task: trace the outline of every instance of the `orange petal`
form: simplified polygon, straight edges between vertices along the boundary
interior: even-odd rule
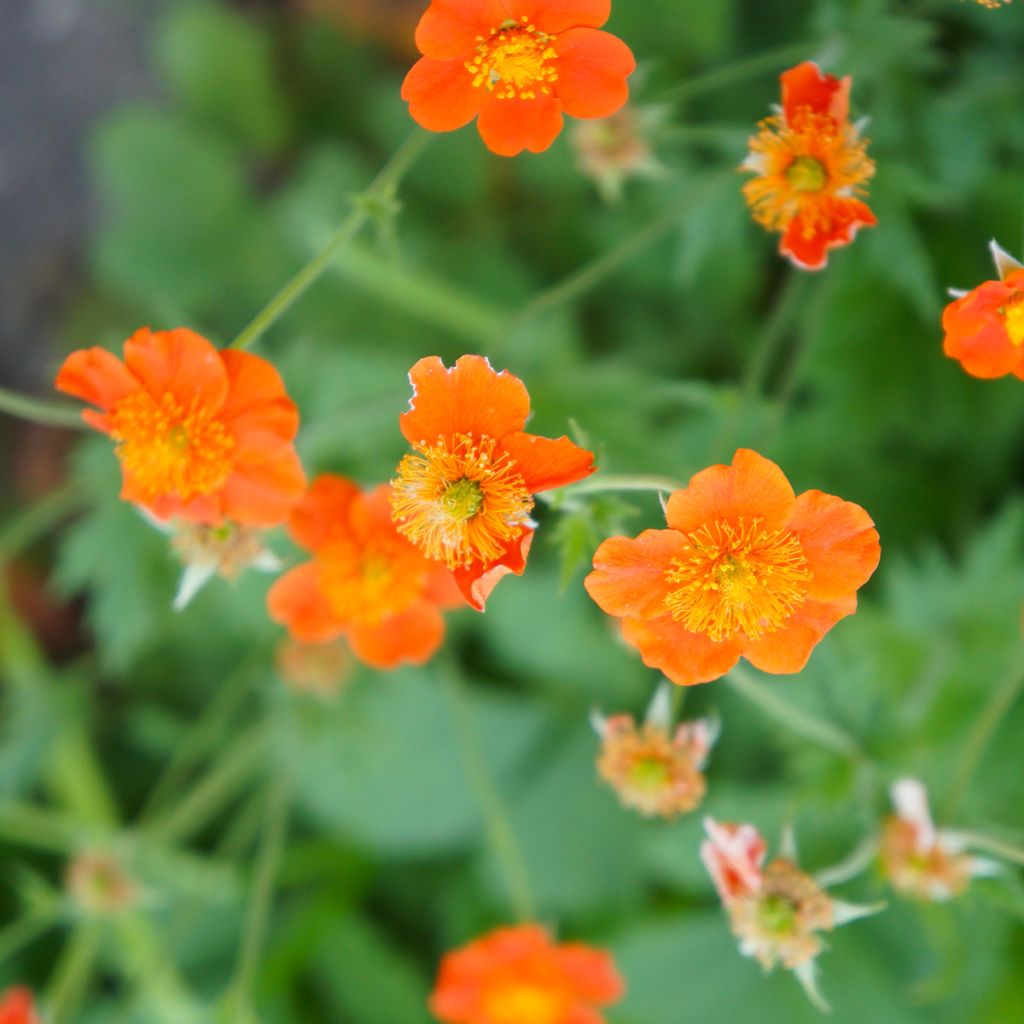
[[[797,266],[807,270],[820,270],[826,266],[828,250],[852,243],[859,227],[877,225],[877,219],[866,204],[858,200],[833,197],[822,203],[809,221],[799,214],[791,221],[781,239],[779,251]]]
[[[687,487],[672,494],[667,502],[666,517],[669,526],[683,533],[690,533],[708,523],[758,518],[766,531],[784,528],[792,512],[795,495],[782,470],[774,463],[748,448],[736,451],[731,466],[717,465],[701,471],[692,477]]]
[[[344,477],[331,474],[323,474],[316,477],[305,494],[290,512],[288,523],[289,531],[296,543],[314,553],[337,536],[347,534],[349,530],[349,513],[351,505],[360,493],[359,486]]]
[[[431,569],[424,584],[423,595],[424,599],[442,608],[464,607],[467,603],[465,596],[455,580],[453,573],[444,566],[431,562]]]
[[[637,538],[613,537],[605,540],[596,551],[593,562],[594,570],[583,582],[587,592],[604,612],[620,617],[655,618],[665,615],[665,600],[670,588],[664,573],[674,558],[684,557],[686,550],[686,540],[677,530],[645,530]]]
[[[515,17],[527,16],[531,23],[535,24],[544,32],[550,34],[562,33],[572,28],[586,26],[598,28],[606,23],[611,13],[611,0],[517,0],[509,5]]]
[[[554,956],[560,970],[571,984],[577,997],[589,1003],[608,1004],[619,1000],[625,994],[625,983],[615,966],[614,961],[609,953],[578,943],[569,943],[556,949]]]
[[[556,439],[551,439],[522,432],[515,432],[502,439],[501,447],[510,455],[523,479],[527,489],[531,494],[564,486],[589,476],[594,470],[593,453],[577,446],[566,436]]]
[[[809,108],[816,113],[830,115],[840,124],[848,119],[849,97],[851,82],[850,76],[839,79],[830,75],[823,74],[814,62],[807,61],[781,74],[783,108],[786,119],[792,126],[800,108]]]
[[[855,595],[828,602],[808,601],[795,612],[783,627],[757,641],[747,641],[742,652],[744,657],[762,671],[775,674],[793,674],[802,670],[815,646],[838,621],[856,610],[857,603]]]
[[[265,359],[236,349],[226,349],[219,354],[228,376],[229,391],[221,412],[221,417],[239,444],[259,448],[292,441],[298,431],[299,417],[295,404],[287,395],[284,383],[278,371]]]
[[[272,620],[286,627],[294,639],[309,643],[323,642],[340,636],[343,631],[343,625],[337,621],[319,585],[319,567],[313,562],[307,562],[292,569],[280,576],[269,589],[267,596],[268,612]]]
[[[58,390],[81,399],[105,411],[128,395],[140,390],[140,386],[120,358],[99,346],[71,353],[64,362],[56,378],[55,386]],[[105,421],[93,417],[85,420],[99,429],[106,429]]]
[[[980,378],[994,378],[1018,371],[1024,363],[1024,346],[1014,346],[1005,327],[1000,310],[1013,293],[1013,289],[999,281],[988,281],[948,305],[943,313],[944,351],[947,355],[960,361],[967,373]]]
[[[347,632],[347,639],[356,657],[372,667],[383,670],[392,669],[402,663],[423,664],[438,650],[444,638],[445,626],[443,617],[434,604],[418,602],[405,611],[374,625],[359,624],[351,626]]]
[[[428,130],[438,132],[452,131],[464,126],[478,114],[485,94],[484,89],[473,87],[473,78],[462,60],[442,61],[424,57],[411,68],[402,85],[401,96],[409,105],[410,115],[419,125]]]
[[[877,567],[880,557],[879,537],[871,518],[861,506],[813,489],[797,496],[789,528],[798,535],[812,575],[807,592],[809,598],[820,601],[828,601],[848,596],[866,583]]]
[[[609,116],[619,110],[628,99],[627,77],[635,70],[636,62],[628,46],[615,36],[592,28],[576,28],[559,35],[555,45],[558,53],[558,80],[554,87],[555,94],[562,101],[565,113],[578,118],[600,118]]]
[[[691,685],[712,681],[726,674],[738,661],[741,651],[739,644],[733,640],[716,643],[703,635],[689,632],[669,616],[648,620],[629,618],[623,620],[622,629],[625,640],[639,650],[645,665],[660,670],[672,681],[680,685]]]
[[[475,52],[479,36],[488,36],[511,16],[509,0],[434,0],[421,18],[415,33],[416,46],[423,55],[440,60],[466,59]]]
[[[298,456],[292,446],[282,446],[268,456],[257,459],[237,458],[232,474],[225,483],[221,496],[224,516],[240,523],[257,526],[273,526],[284,522],[292,509],[302,497],[306,486],[305,474]]]
[[[211,413],[218,412],[229,393],[227,372],[216,348],[208,341],[189,329],[183,328],[161,332],[152,332],[146,327],[136,332],[124,345],[125,361],[128,368],[156,401],[160,402],[165,395],[172,394],[185,408],[194,402],[198,408]]]
[[[468,603],[477,611],[483,611],[487,600],[496,585],[507,574],[522,575],[533,538],[533,531],[525,527],[519,535],[511,540],[502,558],[486,564],[479,562],[474,563],[468,568],[460,568],[453,570],[452,575],[457,585]]]
[[[409,411],[400,416],[400,428],[411,444],[435,444],[440,437],[451,441],[456,433],[499,439],[522,428],[529,412],[529,396],[521,380],[506,371],[496,372],[484,356],[464,355],[448,370],[437,356],[420,359],[408,374],[414,390]]]
[[[561,101],[552,96],[540,95],[533,99],[499,99],[489,93],[481,107],[477,123],[478,131],[490,151],[503,156],[515,156],[525,149],[538,154],[548,149],[561,130],[563,122]]]

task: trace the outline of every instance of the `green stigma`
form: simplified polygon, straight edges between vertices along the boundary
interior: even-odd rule
[[[484,495],[479,482],[467,478],[463,478],[448,485],[439,499],[440,504],[447,516],[456,521],[463,522],[471,519],[479,513],[483,505]]]
[[[786,177],[797,191],[806,192],[814,192],[819,191],[825,186],[827,179],[827,173],[825,167],[818,159],[808,156],[800,156],[795,159],[786,170]]]

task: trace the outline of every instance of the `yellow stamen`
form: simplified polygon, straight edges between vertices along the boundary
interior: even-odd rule
[[[688,551],[684,557],[673,559],[665,575],[669,583],[679,585],[666,596],[666,605],[673,618],[691,632],[705,634],[719,643],[741,632],[749,639],[757,639],[778,629],[805,599],[807,582],[812,578],[799,539],[788,530],[765,531],[760,519],[745,521],[741,518],[737,523],[720,521],[708,524],[687,535]]]
[[[494,1024],[556,1024],[563,1019],[565,1000],[557,992],[540,986],[527,983],[513,983],[496,989],[485,996],[485,1007],[488,1018]]]
[[[146,392],[139,392],[122,399],[111,412],[111,436],[118,443],[117,452],[126,473],[137,489],[152,498],[163,495],[173,496],[183,500],[210,493],[222,486],[233,469],[231,455],[235,442],[221,421],[214,418],[194,400],[186,407],[172,394],[165,394],[159,404]]]
[[[1013,345],[1018,347],[1024,344],[1024,291],[1015,291],[1002,310],[1005,326],[1010,340]]]
[[[543,94],[550,94],[550,85],[559,78],[553,62],[558,54],[551,45],[554,38],[539,30],[525,16],[518,22],[510,19],[484,37],[478,37],[476,55],[464,65],[473,77],[473,87],[485,86],[497,99],[535,99],[539,90]]]
[[[495,441],[485,436],[478,439],[460,433],[451,447],[441,438],[436,445],[417,444],[418,454],[404,457],[398,468],[398,477],[393,482],[393,516],[400,532],[419,547],[429,558],[444,562],[452,569],[480,560],[485,563],[499,559],[509,543],[527,523],[534,503],[515,464],[504,452],[494,458]]]

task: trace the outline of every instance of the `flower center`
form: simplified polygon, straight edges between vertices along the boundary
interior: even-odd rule
[[[474,87],[484,86],[499,99],[535,99],[538,87],[542,94],[550,94],[550,84],[558,79],[556,68],[552,64],[558,55],[551,45],[554,37],[539,30],[524,15],[518,22],[511,18],[486,36],[478,36],[475,56],[464,65],[472,75]]]
[[[811,156],[798,156],[790,165],[786,171],[786,176],[793,188],[800,192],[818,192],[825,186],[827,179],[827,170],[821,161]]]
[[[797,909],[790,900],[777,895],[771,895],[764,898],[759,902],[757,912],[759,925],[769,934],[784,935],[792,933],[797,923]]]
[[[223,423],[193,401],[186,407],[173,395],[166,393],[158,404],[146,391],[126,396],[111,412],[111,436],[117,443],[117,452],[126,475],[146,497],[173,496],[185,501],[215,491],[224,484],[232,469],[231,455],[235,443]]]
[[[320,551],[317,558],[321,571],[321,588],[333,612],[340,621],[367,624],[376,624],[408,608],[422,591],[423,572],[414,562],[422,563],[413,551],[396,538],[395,545],[401,544],[414,559],[384,543],[361,545],[346,539],[333,542]]]
[[[486,1016],[493,1024],[558,1024],[562,1019],[565,1008],[563,999],[558,992],[536,984],[512,982],[496,988],[486,994],[484,999]]]
[[[451,570],[478,560],[487,564],[500,558],[509,543],[527,523],[534,503],[517,468],[505,452],[494,458],[495,441],[485,436],[478,441],[469,435],[459,434],[451,447],[443,438],[434,446],[416,445],[420,454],[405,456],[399,466],[397,479],[392,481],[393,497],[392,512],[400,533],[420,548],[428,558],[445,562]]]
[[[1013,293],[1002,310],[1006,330],[1012,344],[1018,347],[1024,344],[1024,290],[1020,290]]]
[[[653,756],[637,757],[630,769],[630,784],[639,789],[647,791],[657,791],[666,786],[670,779],[670,767],[663,759]]]
[[[805,599],[807,582],[812,578],[799,539],[788,530],[765,531],[757,518],[748,522],[741,518],[737,524],[721,521],[709,524],[687,535],[687,553],[682,557],[673,559],[665,573],[667,582],[679,585],[667,595],[665,603],[672,617],[691,632],[705,634],[718,643],[742,632],[748,639],[757,639],[778,629]]]

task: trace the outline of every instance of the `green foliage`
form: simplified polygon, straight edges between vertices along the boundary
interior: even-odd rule
[[[396,420],[410,398],[406,373],[418,357],[481,352],[527,381],[536,433],[573,434],[594,451],[602,473],[687,477],[745,444],[781,463],[798,492],[815,487],[863,504],[878,523],[885,555],[877,576],[797,678],[755,677],[791,710],[840,732],[860,754],[839,754],[722,682],[687,691],[682,716],[717,714],[723,723],[701,811],[672,824],[633,817],[597,777],[589,711],[642,713],[657,680],[585,594],[581,581],[602,538],[664,525],[656,495],[556,492],[534,509],[539,528],[525,576],[502,581],[484,614],[453,612],[443,659],[386,676],[356,667],[334,702],[287,692],[270,661],[282,633],[265,615],[266,576],[213,581],[183,613],[170,611],[179,571],[165,536],[118,498],[118,464],[105,437],[77,444],[69,472],[83,509],[54,537],[54,590],[82,604],[89,650],[54,671],[23,630],[0,632],[5,691],[0,706],[0,910],[12,921],[2,979],[44,985],[64,948],[64,933],[19,940],[20,915],[39,895],[59,893],[66,860],[84,839],[123,843],[147,896],[130,921],[104,922],[99,959],[76,1022],[118,1024],[217,1020],[253,924],[269,787],[294,772],[288,829],[259,947],[248,1018],[266,1023],[426,1024],[425,1002],[441,953],[513,917],[514,887],[493,815],[507,817],[541,918],[562,936],[611,947],[630,986],[613,1024],[817,1020],[792,977],[740,956],[699,855],[700,814],[757,824],[773,847],[791,822],[809,871],[836,865],[879,827],[893,779],[910,774],[927,781],[939,820],[1020,846],[1024,782],[1017,767],[1024,706],[1012,700],[975,759],[970,746],[996,695],[1023,673],[1024,521],[1019,380],[975,381],[941,353],[945,287],[969,287],[991,276],[987,239],[1019,251],[1024,124],[1018,106],[1024,26],[1016,7],[990,12],[956,0],[615,3],[610,26],[642,59],[633,95],[663,111],[654,143],[664,176],[628,182],[622,202],[608,206],[578,169],[567,129],[547,154],[505,161],[486,153],[473,128],[434,138],[390,205],[260,341],[303,413],[299,450],[310,473],[341,472],[368,486],[388,479],[406,447]],[[150,50],[165,99],[113,109],[96,124],[88,151],[101,213],[89,254],[91,289],[69,316],[69,343],[118,345],[135,327],[188,325],[225,344],[323,244],[409,130],[398,92],[410,40],[389,35],[385,45],[294,11],[259,14],[219,1],[162,5]],[[1018,868],[977,884],[953,906],[918,906],[887,892],[873,868],[839,889],[844,899],[890,901],[886,913],[830,934],[820,981],[838,1022],[1006,1024],[1024,1017],[1022,895]],[[791,272],[743,205],[737,173],[749,132],[777,100],[776,66],[746,75],[745,61],[793,45],[853,82],[853,116],[868,118],[878,224],[804,280],[790,321],[773,316]],[[548,292],[650,229],[646,242],[562,303]],[[301,556],[277,530],[268,543],[291,566]],[[174,774],[153,808],[147,800],[171,759]],[[179,813],[175,840],[150,842]]]

